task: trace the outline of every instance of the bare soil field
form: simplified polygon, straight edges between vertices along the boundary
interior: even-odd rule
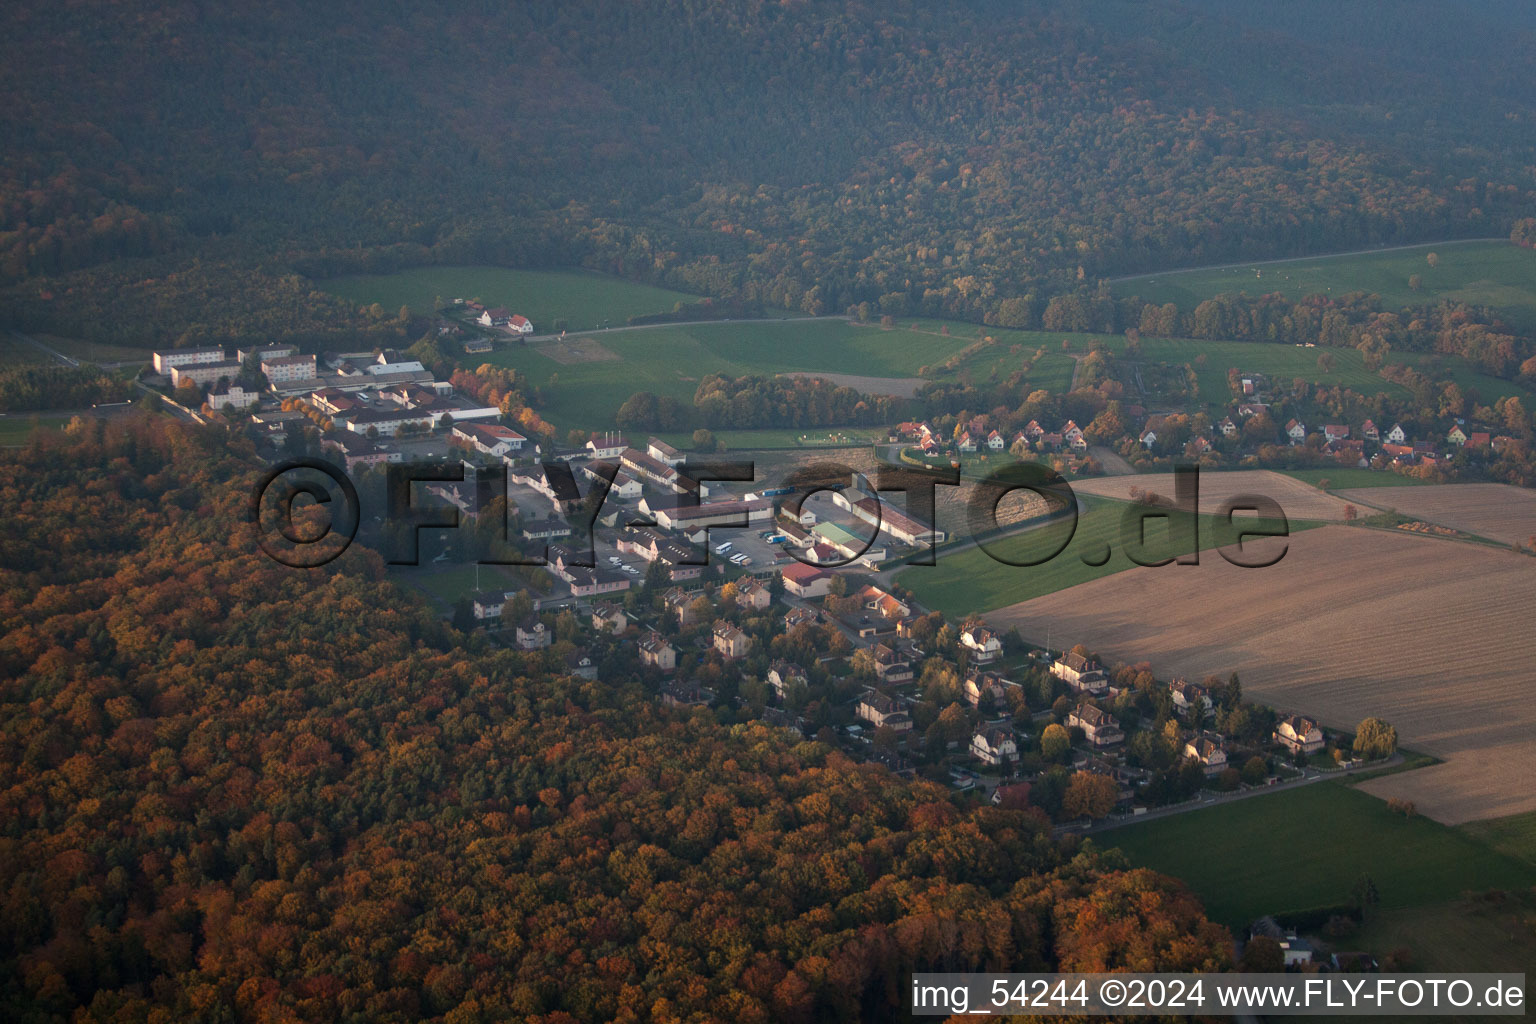
[[[1536,491],[1503,484],[1479,483],[1371,488],[1340,491],[1341,496],[1354,503],[1389,510],[1502,543],[1527,543],[1536,533]]]
[[[786,376],[808,378],[820,378],[839,386],[847,386],[866,394],[883,395],[906,398],[914,397],[918,389],[928,382],[922,378],[912,377],[878,377],[844,373],[824,372],[798,372],[781,375]]]
[[[1216,514],[1225,499],[1241,495],[1259,495],[1269,497],[1278,503],[1288,518],[1339,522],[1343,521],[1346,502],[1299,480],[1266,470],[1236,470],[1215,472],[1202,472],[1199,477],[1199,513]],[[1175,491],[1172,473],[1114,476],[1073,482],[1074,491],[1121,500],[1132,500],[1132,488],[1153,492],[1171,501]]]
[[[988,616],[995,629],[1017,626],[1027,639],[1051,635],[1057,647],[1084,642],[1112,661],[1150,661],[1160,678],[1239,672],[1247,696],[1285,711],[1316,715],[1325,725],[1351,730],[1364,716],[1379,716],[1396,726],[1402,745],[1438,756],[1445,764],[1375,779],[1361,787],[1375,795],[1408,798],[1433,819],[1451,824],[1536,810],[1536,792],[1526,783],[1536,776],[1536,668],[1532,662],[1529,627],[1536,613],[1536,559],[1495,549],[1392,532],[1329,526],[1292,536],[1286,558],[1266,569],[1240,569],[1209,555],[1198,565],[1133,569],[1000,610]]]

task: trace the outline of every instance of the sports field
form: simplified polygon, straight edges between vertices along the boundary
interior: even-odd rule
[[[1244,292],[1255,295],[1279,292],[1294,300],[1311,294],[1338,295],[1359,291],[1378,293],[1387,309],[1435,303],[1444,300],[1490,306],[1502,310],[1511,322],[1527,328],[1536,327],[1536,251],[1523,249],[1506,241],[1443,243],[1384,252],[1236,266],[1231,268],[1164,273],[1116,282],[1112,288],[1117,297],[1138,296],[1149,303],[1173,303],[1186,310],[1217,294]],[[1410,287],[1410,278],[1417,274],[1421,280],[1417,292]],[[1437,265],[1431,268],[1427,257],[1432,251],[1438,256]]]
[[[1182,878],[1201,896],[1210,917],[1238,929],[1265,914],[1347,903],[1351,886],[1361,874],[1368,874],[1378,887],[1381,910],[1421,906],[1492,888],[1521,889],[1536,885],[1536,866],[1506,855],[1464,831],[1418,816],[1409,819],[1389,811],[1385,802],[1332,780],[1111,830],[1095,841],[1122,849],[1133,862]]]
[[[1413,799],[1422,813],[1451,824],[1536,810],[1536,793],[1519,781],[1536,776],[1536,705],[1531,700],[1529,624],[1536,613],[1536,559],[1481,545],[1428,538],[1408,533],[1330,525],[1291,536],[1284,559],[1263,569],[1239,569],[1218,558],[1203,559],[1200,567],[1141,568],[1003,609],[988,616],[995,629],[1016,626],[1027,639],[1052,636],[1057,647],[1082,642],[1117,661],[1150,660],[1160,678],[1240,674],[1247,695],[1277,708],[1316,716],[1327,726],[1351,729],[1366,716],[1380,716],[1396,726],[1402,745],[1434,755],[1445,763],[1362,782],[1369,793]]]
[[[644,390],[690,404],[701,379],[712,372],[735,376],[803,371],[854,374],[885,378],[912,377],[920,367],[964,347],[968,341],[904,329],[857,325],[838,319],[806,321],[731,322],[590,333],[567,341],[580,346],[581,358],[571,361],[566,343],[552,341],[525,346],[501,346],[484,361],[517,368],[545,393],[539,412],[558,427],[588,429],[612,425],[615,412],[633,393]]]
[[[582,270],[521,270],[488,266],[414,268],[389,274],[349,275],[318,282],[319,288],[362,305],[379,304],[392,314],[404,305],[419,313],[430,313],[438,299],[451,304],[455,298],[476,299],[491,307],[503,306],[532,320],[539,334],[553,329],[555,319],[566,319],[569,329],[587,329],[607,323],[618,326],[631,316],[669,312],[680,302],[697,302],[699,297]]]

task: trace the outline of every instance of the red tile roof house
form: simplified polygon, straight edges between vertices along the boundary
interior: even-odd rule
[[[780,571],[786,592],[803,599],[809,599],[827,596],[833,574],[822,569],[796,561],[782,567]]]

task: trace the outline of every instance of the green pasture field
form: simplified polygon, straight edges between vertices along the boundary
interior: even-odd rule
[[[688,326],[664,326],[626,331],[590,332],[560,342],[501,346],[482,361],[516,368],[544,392],[539,412],[557,427],[591,429],[612,425],[617,409],[636,391],[647,391],[691,404],[701,379],[712,372],[735,376],[802,371],[894,378],[911,378],[920,367],[962,348],[966,340],[901,329],[854,325],[841,320],[728,322]],[[590,357],[595,342],[603,358],[561,362],[561,356],[582,346]],[[825,427],[792,432],[825,433]]]
[[[1137,296],[1156,305],[1171,302],[1187,311],[1200,302],[1217,294],[1245,292],[1251,296],[1279,292],[1294,300],[1311,294],[1338,295],[1361,291],[1379,294],[1386,309],[1438,303],[1441,299],[1489,306],[1501,311],[1512,324],[1528,329],[1536,328],[1536,250],[1523,249],[1504,240],[1461,243],[1440,243],[1399,250],[1270,263],[1256,263],[1224,269],[1177,271],[1119,281],[1111,286],[1116,297]],[[1410,289],[1409,280],[1414,274],[1422,278],[1418,292]],[[1427,255],[1436,252],[1439,265],[1430,268]]]
[[[1536,866],[1496,849],[1478,836],[1417,816],[1409,819],[1389,811],[1384,801],[1331,780],[1127,826],[1103,835],[1102,846],[1121,848],[1133,863],[1183,878],[1203,900],[1209,917],[1238,929],[1264,914],[1299,910],[1347,902],[1351,886],[1361,874],[1369,874],[1379,891],[1381,911],[1423,906],[1494,888],[1520,890],[1536,885]]]

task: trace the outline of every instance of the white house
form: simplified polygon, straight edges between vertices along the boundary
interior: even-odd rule
[[[1408,441],[1406,433],[1400,424],[1395,424],[1385,437],[1385,442],[1393,444],[1404,444]]]
[[[973,736],[970,747],[971,755],[989,765],[997,766],[1017,757],[1017,745],[1010,731],[1000,727],[994,727],[976,732]]]
[[[989,434],[986,440],[987,447],[991,450],[996,451],[1001,451],[1007,446],[1004,438],[997,430],[992,430]]]
[[[970,653],[971,663],[979,665],[989,664],[1002,656],[1003,648],[1000,641],[992,631],[981,624],[977,623],[966,627],[961,634],[960,642]]]
[[[1285,430],[1291,444],[1298,445],[1304,442],[1306,435],[1306,429],[1304,424],[1300,421],[1296,419],[1291,419],[1286,425]]]
[[[1218,774],[1226,768],[1227,760],[1223,738],[1218,734],[1211,732],[1204,732],[1197,736],[1193,737],[1186,742],[1183,752],[1185,758],[1199,763],[1207,775]]]
[[[1324,744],[1323,732],[1314,720],[1301,716],[1291,716],[1280,721],[1274,733],[1275,740],[1289,750],[1293,755],[1297,753],[1311,753],[1322,748]]]
[[[534,615],[530,615],[516,625],[515,635],[517,646],[526,651],[539,650],[549,647],[553,642],[552,632]]]

